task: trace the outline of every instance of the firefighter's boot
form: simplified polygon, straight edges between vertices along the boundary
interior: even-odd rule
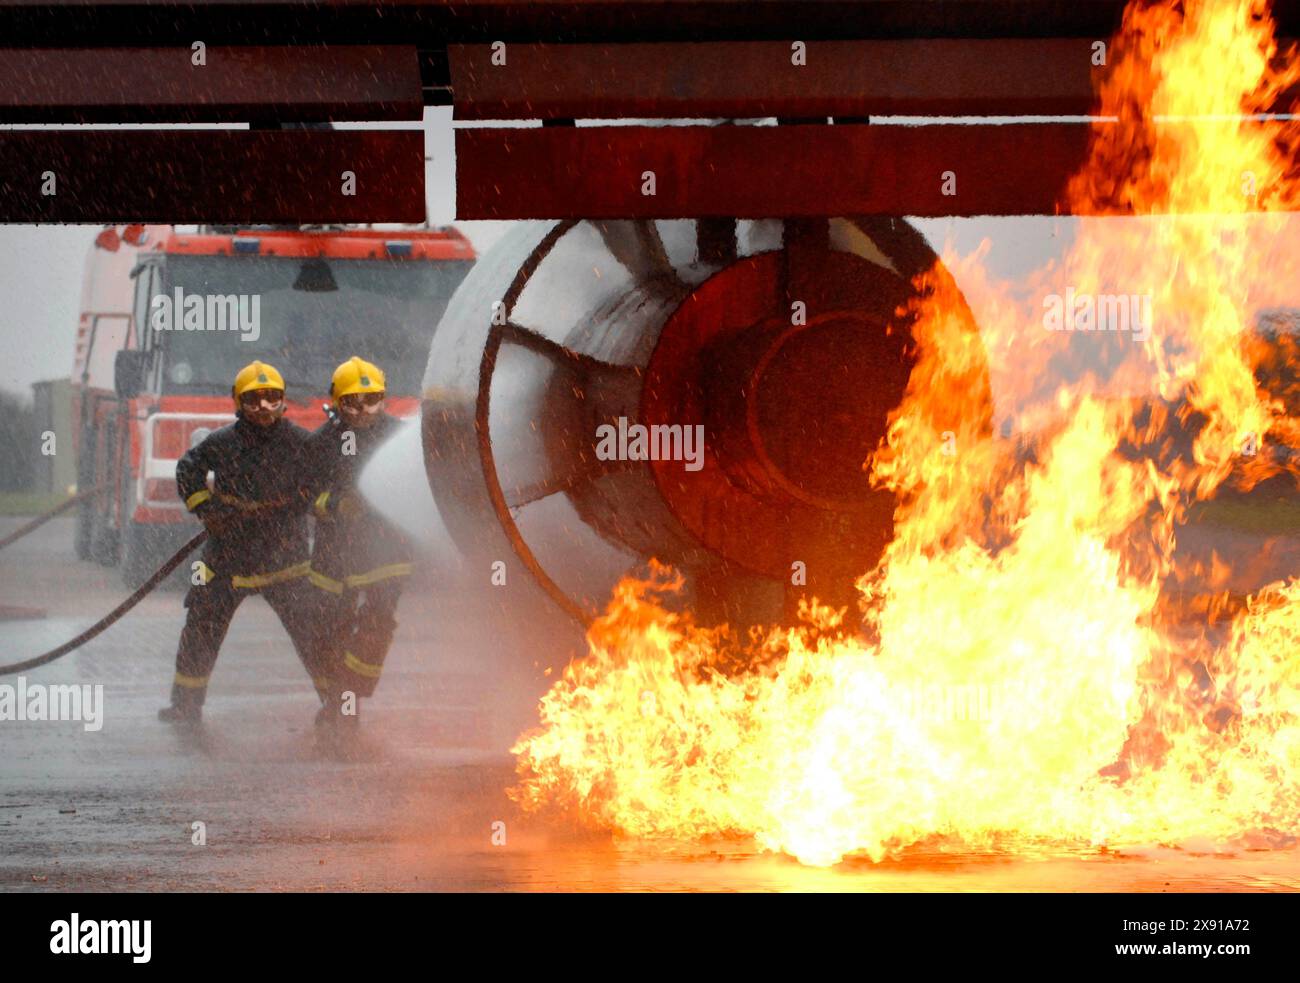
[[[359,713],[360,699],[354,692],[336,689],[324,703],[316,715],[318,741],[322,749],[332,757],[344,760],[353,760],[358,754]]]
[[[333,725],[334,719],[337,714],[338,696],[334,682],[327,676],[313,676],[313,683],[321,705],[317,711],[314,719],[315,727],[319,730]]]
[[[359,723],[360,698],[352,694],[341,704],[341,708],[336,718],[336,726],[340,733],[353,736],[358,732]]]
[[[345,725],[344,720],[354,719],[357,703],[356,695],[346,691],[335,682],[329,682],[326,689],[317,689],[322,704],[315,715],[315,724],[318,732],[333,732]]]
[[[356,699],[351,712],[344,712],[337,715],[332,731],[333,746],[332,750],[335,757],[345,761],[356,761],[364,758],[364,750],[359,734],[360,730],[358,709],[360,701]]]
[[[201,723],[205,690],[178,685],[173,686],[170,705],[160,709],[157,716],[160,721],[167,723],[192,726]]]

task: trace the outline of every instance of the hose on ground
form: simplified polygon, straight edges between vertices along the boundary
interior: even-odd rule
[[[207,537],[207,531],[201,531],[192,538],[174,554],[134,592],[105,617],[69,641],[39,656],[21,662],[0,666],[0,677],[30,670],[49,663],[73,651],[96,637],[126,614],[154,589],[184,561],[188,554],[204,542]]]
[[[86,490],[72,496],[54,508],[36,517],[13,532],[0,539],[0,550],[20,539],[77,504],[100,493],[105,487],[101,485]]]

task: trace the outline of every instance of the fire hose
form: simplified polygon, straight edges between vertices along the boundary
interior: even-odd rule
[[[0,550],[4,548],[35,530],[47,522],[81,502],[98,495],[106,486],[100,485],[75,494],[59,505],[35,518],[0,540]]]
[[[174,554],[134,592],[105,617],[69,641],[39,656],[21,662],[0,666],[0,677],[26,671],[50,663],[76,649],[93,639],[119,620],[149,594],[181,564],[189,553],[202,544],[207,537],[207,531],[201,531],[192,538]],[[51,516],[47,515],[38,521],[44,521]],[[16,537],[10,537],[1,547]],[[74,498],[59,508],[66,507]],[[92,489],[87,495],[91,494],[96,490]],[[34,529],[38,522],[30,526]]]

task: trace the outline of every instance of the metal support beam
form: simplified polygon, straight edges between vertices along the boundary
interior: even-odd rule
[[[1093,108],[1095,83],[1091,38],[965,40],[811,41],[796,54],[790,41],[666,44],[508,45],[502,61],[488,44],[449,46],[448,55],[456,116],[463,119],[742,117],[807,117],[889,115],[1085,115]]]
[[[83,222],[272,223],[277,224],[330,223],[423,222],[426,214],[422,131],[384,131],[110,130],[0,131],[0,222]],[[355,175],[351,189],[344,172]]]
[[[416,47],[363,45],[322,47],[212,46],[197,52],[188,46],[167,48],[33,49],[0,49],[0,123],[176,122],[378,120],[420,120],[424,109]]]
[[[958,126],[620,127],[461,129],[456,133],[458,217],[462,219],[588,218],[663,218],[714,216],[751,218],[848,214],[913,216],[1051,214],[1059,210],[1066,179],[1084,160],[1089,138],[1087,125],[1027,124]],[[645,193],[652,173],[654,195]]]
[[[458,215],[461,219],[620,218],[866,216],[950,216],[1064,214],[1075,210],[1063,197],[1068,180],[1085,165],[1094,127],[1084,123],[1015,123],[958,125],[628,126],[556,128],[461,128],[456,133]],[[1103,187],[1121,188],[1124,168],[1142,168],[1149,162],[1149,140],[1137,134],[1115,142],[1125,156],[1106,161]],[[1193,148],[1210,137],[1206,128],[1236,129],[1241,123],[1226,121],[1160,123],[1166,139]],[[1129,214],[1127,202],[1097,200],[1087,210],[1108,214]],[[1258,202],[1274,203],[1270,189],[1260,188]]]
[[[241,0],[0,0],[0,38],[16,46],[58,43],[79,46],[189,43],[194,40],[221,43],[414,43],[426,49],[448,43],[749,40],[941,37],[1108,37],[1118,28],[1125,0],[743,0]],[[1274,0],[1275,13],[1284,26],[1295,19],[1297,0]]]

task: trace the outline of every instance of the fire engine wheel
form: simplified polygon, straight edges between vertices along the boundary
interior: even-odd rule
[[[78,505],[74,539],[75,553],[78,559],[85,561],[91,559],[91,549],[94,502],[84,502]]]
[[[121,538],[119,530],[113,527],[109,517],[105,512],[103,504],[97,504],[94,516],[90,553],[90,559],[104,566],[117,566],[121,553]]]
[[[79,506],[74,542],[77,558],[95,562],[105,566],[117,566],[122,546],[120,532],[114,525],[111,514],[115,504],[112,489],[106,487],[101,495],[88,498]],[[115,433],[111,429],[105,432],[93,427],[88,427],[82,431],[79,460],[78,487],[85,490],[102,484],[103,478],[98,465],[101,439],[109,446],[113,445]],[[123,484],[123,494],[129,494],[129,485]]]
[[[155,572],[196,530],[196,524],[158,526],[130,521],[124,534],[121,569],[124,585],[132,591],[144,584]],[[187,589],[190,583],[190,564],[180,564],[159,586],[164,589],[172,590]]]
[[[98,502],[95,498],[87,498],[78,505],[74,542],[76,555],[79,560],[91,560],[97,516]],[[93,487],[97,483],[94,468],[95,456],[93,452],[95,436],[93,429],[84,428],[81,435],[80,446],[83,450],[78,456],[78,491]]]
[[[147,530],[143,529],[139,523],[131,522],[126,530],[121,569],[124,583],[127,588],[133,590],[141,586],[157,568],[165,557],[160,556],[147,539]]]
[[[795,563],[805,565],[808,591],[832,600],[849,597],[854,576],[870,568],[892,535],[893,497],[872,487],[862,466],[884,435],[887,416],[904,395],[915,355],[906,308],[916,274],[942,266],[919,232],[899,218],[836,218],[812,220],[575,221],[520,224],[477,264],[456,293],[434,337],[426,379],[423,423],[428,477],[439,509],[466,554],[516,561],[566,610],[582,621],[593,616],[619,578],[654,557],[686,571],[697,609],[713,596],[728,621],[739,616],[742,597],[755,618],[780,616]],[[644,459],[636,442],[643,436],[670,459]],[[703,453],[689,438],[703,433]]]

